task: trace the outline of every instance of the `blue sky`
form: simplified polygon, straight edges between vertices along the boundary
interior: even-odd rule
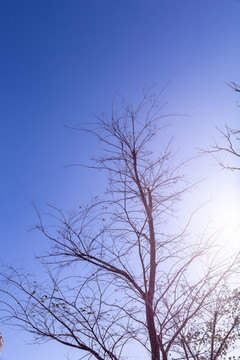
[[[231,81],[239,82],[240,36],[240,1],[236,0],[31,0],[0,0],[0,108],[1,158],[1,204],[0,208],[1,224],[0,232],[1,250],[0,258],[4,261],[23,264],[30,269],[35,269],[33,254],[44,249],[44,242],[38,235],[26,232],[37,220],[30,201],[34,201],[43,211],[47,202],[63,208],[72,208],[89,197],[97,194],[103,184],[97,186],[93,172],[74,168],[64,169],[62,165],[85,161],[95,150],[95,142],[64,127],[93,121],[94,115],[110,109],[113,96],[117,91],[127,98],[138,96],[143,88],[156,82],[158,87],[169,83],[162,99],[167,102],[166,112],[189,115],[174,119],[170,132],[175,136],[176,147],[184,158],[194,155],[197,147],[207,147],[217,135],[215,126],[221,126],[226,122],[233,127],[239,125],[239,110],[237,106],[237,96],[223,83]],[[67,353],[63,347],[51,344],[29,346],[30,336],[5,328],[1,328],[5,341],[2,353],[2,360],[21,358],[26,360],[53,359],[64,360]],[[200,200],[218,196],[216,190],[224,188],[226,199],[238,199],[236,174],[225,175],[217,170],[212,159],[200,164],[196,163],[188,170],[191,176],[209,176],[208,185],[200,193]]]

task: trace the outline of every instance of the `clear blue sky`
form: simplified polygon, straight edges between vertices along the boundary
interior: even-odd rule
[[[220,126],[226,122],[233,126],[239,125],[239,110],[236,105],[237,98],[224,83],[230,81],[240,82],[240,0],[235,0],[0,0],[0,77],[1,195],[0,218],[1,260],[23,264],[30,269],[34,267],[33,253],[43,250],[44,242],[37,234],[25,232],[37,221],[30,201],[35,201],[43,211],[47,202],[66,208],[71,208],[98,190],[93,174],[79,169],[63,169],[61,165],[84,161],[95,150],[95,143],[65,128],[64,125],[73,125],[93,120],[93,115],[109,109],[114,95],[117,90],[127,98],[134,94],[139,95],[142,89],[155,82],[160,86],[169,82],[163,99],[168,102],[166,112],[190,115],[175,121],[171,129],[176,139],[176,145],[185,158],[196,153],[195,147],[207,147],[216,135],[215,126]],[[53,359],[64,360],[67,353],[63,347],[50,344],[39,346],[29,346],[30,337],[4,327],[2,331],[5,342],[2,353],[2,360],[22,359],[27,360]],[[215,180],[222,175],[212,165],[212,189]],[[196,164],[189,171],[196,174],[199,170]]]

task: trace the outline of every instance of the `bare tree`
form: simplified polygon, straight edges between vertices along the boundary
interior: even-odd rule
[[[240,130],[232,128],[225,124],[225,128],[221,129],[217,128],[218,131],[223,141],[218,140],[214,140],[214,144],[208,149],[203,152],[208,153],[218,153],[222,155],[224,154],[228,155],[228,159],[226,160],[219,156],[216,159],[221,168],[233,171],[236,170],[240,170],[240,166],[236,165],[240,157]],[[230,82],[232,83],[227,84],[233,91],[239,93],[240,91],[240,87],[234,82]]]
[[[78,211],[67,213],[54,207],[45,221],[38,211],[39,223],[36,227],[52,244],[50,252],[40,258],[48,273],[48,281],[38,282],[19,269],[11,269],[1,273],[6,285],[2,292],[3,317],[32,333],[37,341],[53,339],[71,348],[81,350],[81,358],[111,359],[134,358],[139,347],[152,360],[168,359],[188,325],[210,301],[218,286],[236,270],[238,257],[223,259],[214,245],[214,234],[208,237],[206,232],[194,240],[186,236],[190,221],[179,231],[173,229],[173,214],[182,195],[190,186],[181,174],[181,169],[184,163],[175,165],[170,140],[157,157],[152,153],[151,144],[157,138],[159,143],[165,142],[163,119],[167,116],[161,115],[160,94],[156,96],[148,90],[136,107],[121,100],[122,111],[119,115],[113,106],[111,117],[98,117],[96,125],[92,129],[76,128],[97,137],[102,147],[102,157],[95,159],[94,165],[88,166],[94,169],[107,171],[109,178],[107,193],[103,200],[96,198],[88,206],[80,207]],[[52,219],[52,226],[44,225]]]
[[[226,123],[224,131],[218,128],[217,129],[223,139],[223,144],[220,144],[219,141],[215,141],[214,145],[213,145],[206,151],[204,152],[211,153],[222,153],[229,154],[232,160],[232,164],[222,158],[223,157],[216,157],[216,159],[221,168],[233,171],[236,170],[240,170],[239,166],[235,165],[237,158],[240,158],[240,146],[239,148],[240,140],[240,130],[231,128],[230,128]]]

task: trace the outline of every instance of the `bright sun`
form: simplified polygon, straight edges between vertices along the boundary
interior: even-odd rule
[[[219,237],[218,237],[220,244],[227,248],[229,251],[234,250],[240,250],[240,199],[237,195],[239,191],[233,188],[231,189],[228,188],[213,202],[212,206],[210,205],[211,216],[213,220],[214,225],[219,231]]]

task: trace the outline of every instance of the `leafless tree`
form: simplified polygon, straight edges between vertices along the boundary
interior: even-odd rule
[[[230,161],[229,156],[227,162],[225,159],[224,161],[222,157],[216,157],[216,159],[221,168],[233,171],[236,170],[240,170],[239,166],[235,165],[236,160],[240,157],[240,146],[239,148],[240,140],[240,130],[231,128],[226,124],[224,129],[222,130],[218,128],[217,129],[223,139],[223,145],[222,143],[221,145],[219,141],[213,140],[216,142],[210,148],[203,152],[212,153],[221,153],[223,156],[223,153],[230,155],[231,160]],[[231,165],[231,161],[232,159],[232,163]]]
[[[143,356],[156,360],[167,360],[188,325],[210,301],[214,292],[236,269],[238,256],[225,260],[213,245],[215,235],[208,236],[207,231],[196,239],[186,236],[190,221],[178,231],[173,222],[173,215],[183,194],[190,186],[181,174],[182,164],[175,164],[170,140],[165,147],[164,122],[165,116],[161,115],[160,94],[156,96],[151,93],[152,89],[143,94],[142,100],[135,107],[121,100],[122,112],[118,113],[113,105],[111,117],[103,115],[91,129],[76,128],[98,138],[103,156],[96,159],[94,165],[88,166],[94,169],[107,171],[109,180],[107,192],[103,200],[96,198],[87,206],[81,207],[76,211],[68,213],[53,207],[46,220],[38,211],[39,223],[36,227],[52,244],[50,252],[40,258],[48,274],[48,279],[40,283],[20,269],[10,268],[2,274],[6,288],[1,287],[2,318],[14,323],[32,333],[37,341],[53,339],[71,348],[81,350],[79,358],[113,359],[134,358],[139,348],[145,352]],[[151,149],[151,145],[156,139],[163,149],[156,157]]]
[[[224,129],[217,128],[218,131],[223,141],[218,140],[214,140],[214,144],[204,151],[206,153],[213,153],[218,154],[221,156],[217,156],[216,159],[221,168],[233,171],[236,170],[240,170],[240,166],[238,166],[238,162],[240,158],[240,130],[232,128],[226,124]],[[230,82],[232,83],[227,84],[233,91],[239,93],[240,91],[240,87],[234,82]],[[227,160],[224,160],[221,155],[224,155],[228,155]]]

